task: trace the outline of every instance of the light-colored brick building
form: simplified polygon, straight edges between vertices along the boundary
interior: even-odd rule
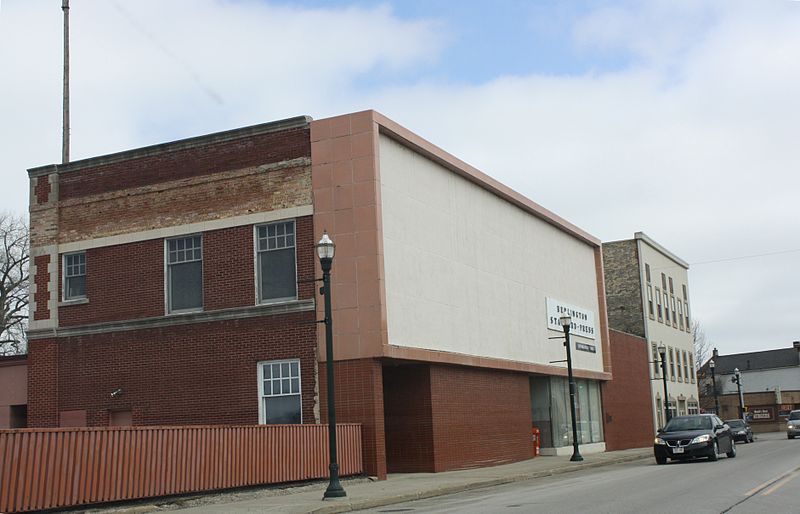
[[[636,232],[633,239],[603,243],[604,268],[609,324],[611,328],[644,338],[649,343],[651,387],[654,417],[653,421],[654,429],[664,425],[666,416],[663,383],[658,346],[666,347],[668,403],[672,416],[699,413],[699,403],[688,289],[688,264],[642,232]]]

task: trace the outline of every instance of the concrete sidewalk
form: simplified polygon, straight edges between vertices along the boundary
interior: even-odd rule
[[[583,462],[570,462],[568,456],[559,457],[543,456],[521,462],[485,468],[436,473],[393,474],[385,481],[373,481],[365,478],[345,479],[341,482],[347,493],[347,498],[323,501],[322,497],[328,482],[317,482],[296,487],[260,488],[221,493],[216,493],[160,500],[155,499],[145,503],[101,509],[91,509],[91,512],[129,514],[173,510],[179,510],[183,513],[254,513],[329,514],[367,509],[438,496],[614,464],[652,458],[652,448],[635,449],[586,455]]]

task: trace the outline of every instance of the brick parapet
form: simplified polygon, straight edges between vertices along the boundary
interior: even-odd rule
[[[642,337],[646,337],[644,318],[638,247],[635,239],[610,243],[604,243],[602,247],[602,258],[604,273],[608,320],[610,328]]]

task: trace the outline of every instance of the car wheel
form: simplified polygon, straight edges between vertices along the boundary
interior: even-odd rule
[[[717,461],[718,457],[718,444],[716,440],[715,440],[713,444],[713,447],[712,452],[708,457],[709,461]]]
[[[665,457],[656,456],[655,459],[657,464],[660,465],[666,464],[667,460],[667,458]]]
[[[731,442],[731,446],[730,451],[725,454],[729,458],[735,458],[736,456],[736,446],[734,441],[732,440]]]
[[[788,439],[794,439],[794,435],[788,435]]]
[[[749,441],[750,443],[754,442],[754,436],[751,434],[749,437]]]

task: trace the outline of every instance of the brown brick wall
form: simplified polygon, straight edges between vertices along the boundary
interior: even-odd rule
[[[59,308],[59,323],[62,327],[163,316],[165,312],[164,238],[134,243],[90,249],[86,253],[86,288],[88,304],[64,305]],[[203,232],[203,289],[204,311],[256,305],[254,267],[253,225]],[[313,242],[312,216],[296,218],[298,277],[312,277],[316,257]],[[314,298],[314,284],[302,282],[298,288],[299,299]]]
[[[258,398],[257,365],[258,361],[300,358],[304,423],[314,423],[316,343],[312,312],[256,318],[64,338],[54,341],[32,341],[29,362],[29,407],[31,426],[56,426],[60,411],[87,410],[86,419],[90,426],[108,425],[110,409],[131,409],[135,425],[226,424],[258,424]],[[112,399],[110,393],[120,387],[125,393]],[[57,351],[57,375],[54,355]]]
[[[235,140],[203,145],[181,150],[161,153],[84,169],[63,174],[59,181],[60,199],[65,200],[161,183],[178,179],[215,173],[221,170],[231,170],[286,160],[310,155],[310,142],[309,129],[299,128],[241,138]]]
[[[36,267],[36,274],[34,280],[36,287],[36,291],[34,297],[34,301],[36,308],[34,315],[34,320],[45,320],[50,318],[50,313],[48,303],[50,297],[49,286],[50,274],[48,270],[48,266],[50,262],[50,255],[41,255],[34,257],[34,263]]]
[[[63,327],[160,316],[164,315],[164,239],[159,239],[86,250],[86,293],[89,304],[67,305],[59,307],[59,325]],[[63,266],[62,258],[59,267]]]
[[[386,365],[383,369],[387,467],[389,473],[404,473],[431,472],[435,470],[433,435],[433,424],[431,398],[430,367],[426,365]]]
[[[524,460],[532,457],[530,381],[527,374],[516,373],[478,368],[442,366],[432,365],[431,370],[431,397],[433,420],[436,472]]]
[[[645,333],[643,304],[638,249],[636,239],[603,244],[602,250],[607,308],[609,328],[643,337]]]
[[[608,451],[651,446],[654,435],[650,377],[648,363],[650,357],[648,345],[645,339],[611,329],[610,334],[612,364],[614,372],[612,380],[602,385],[602,401],[605,414],[605,433],[606,447]]]
[[[35,198],[37,204],[41,204],[46,203],[49,199],[51,188],[49,176],[45,175],[46,176],[40,176],[35,179]]]
[[[28,395],[28,427],[50,427],[58,425],[58,342],[54,339],[42,339],[28,341],[28,383],[27,387]]]
[[[336,407],[336,423],[349,422],[362,424],[362,449],[366,475],[386,479],[386,463],[382,372],[380,360],[375,359],[360,359],[362,360],[339,361],[334,364]],[[321,362],[319,367],[320,395],[320,403],[323,422],[327,423],[327,380],[326,363]]]

